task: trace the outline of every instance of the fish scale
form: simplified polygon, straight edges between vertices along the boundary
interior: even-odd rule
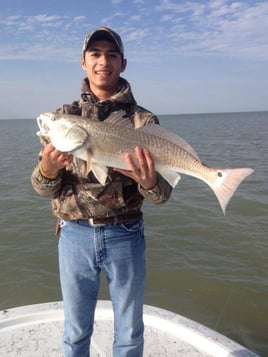
[[[187,152],[174,144],[167,141],[167,140],[144,133],[139,130],[127,129],[123,127],[116,127],[112,125],[107,125],[103,129],[103,123],[96,122],[94,123],[89,123],[90,132],[94,140],[92,143],[93,147],[100,155],[109,152],[112,156],[122,155],[126,153],[134,154],[134,150],[136,146],[139,146],[150,151],[153,157],[157,160],[156,164],[160,163],[163,165],[168,165],[176,169],[184,169],[186,173],[192,168],[192,173],[194,173],[195,164],[199,167],[200,162]],[[190,160],[192,160],[191,166],[189,164]]]

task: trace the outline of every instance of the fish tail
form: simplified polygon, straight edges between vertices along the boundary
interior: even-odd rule
[[[236,169],[221,169],[217,170],[217,179],[211,184],[210,182],[209,184],[218,199],[224,215],[225,215],[225,211],[228,204],[232,196],[238,187],[241,182],[249,175],[255,171],[250,168],[238,168]]]

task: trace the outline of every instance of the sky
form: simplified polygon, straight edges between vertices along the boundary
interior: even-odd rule
[[[243,0],[239,1],[221,0],[185,0],[81,0],[77,1],[55,0],[1,0],[0,23],[0,119],[25,118],[35,118],[43,111],[53,111],[64,103],[69,103],[80,98],[81,82],[85,75],[80,64],[82,43],[86,35],[99,26],[108,26],[119,33],[123,41],[128,65],[122,76],[130,82],[135,97],[138,103],[157,114],[182,114],[251,111],[264,111],[268,109],[268,1]]]

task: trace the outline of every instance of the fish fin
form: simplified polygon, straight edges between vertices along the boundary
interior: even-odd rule
[[[159,125],[154,123],[150,123],[150,124],[138,128],[135,130],[141,131],[147,134],[156,136],[160,138],[168,141],[180,147],[181,147],[189,153],[198,160],[200,161],[199,157],[195,151],[184,139],[177,135],[173,133],[172,133]]]
[[[239,185],[246,177],[254,172],[254,170],[250,168],[238,168],[236,169],[218,169],[218,176],[217,180],[212,183],[208,183],[214,192],[219,202],[222,209],[224,215],[225,215],[225,211],[228,204],[232,196]]]
[[[72,152],[78,149],[83,146],[85,142],[88,138],[88,133],[82,126],[78,125],[73,125],[70,129],[66,134],[67,135],[63,138],[58,135],[59,134],[50,137],[52,145],[58,150],[62,152]]]
[[[91,168],[93,173],[96,178],[103,186],[105,185],[108,173],[108,168],[105,166],[91,160]]]
[[[181,176],[179,174],[169,167],[164,165],[157,165],[157,167],[156,169],[159,173],[173,188],[177,185],[180,180]]]
[[[131,128],[133,129],[133,124],[129,118],[130,117],[125,117],[126,113],[125,111],[121,109],[121,110],[113,112],[105,119],[105,123],[110,123],[110,124],[119,126]]]
[[[38,135],[36,136],[39,136],[40,143],[43,145],[45,145],[49,143],[50,143],[50,136],[40,131],[39,130],[36,134]]]
[[[87,161],[87,175],[92,169],[92,152],[91,150],[87,150],[86,153],[87,159],[86,163]]]

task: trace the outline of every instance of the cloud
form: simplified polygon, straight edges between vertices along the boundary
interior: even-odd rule
[[[268,45],[267,40],[268,24],[267,20],[268,16],[268,2],[262,2],[250,3],[243,1],[237,2],[233,2],[226,0],[213,0],[202,3],[191,1],[179,4],[169,0],[163,0],[157,7],[157,11],[161,12],[161,19],[170,23],[169,31],[166,35],[172,42],[175,50],[181,53],[201,55],[215,55],[261,59],[268,59]]]
[[[82,43],[81,34],[87,25],[85,16],[77,16],[76,17],[55,15],[40,14],[32,16],[21,15],[15,16],[9,16],[4,19],[0,20],[0,39],[2,46],[0,54],[0,59],[41,60],[54,60],[77,61],[78,53],[80,54],[80,46],[77,45]]]
[[[86,16],[76,16],[75,18],[74,16],[74,21],[77,22],[81,22],[85,20],[86,20]]]
[[[145,62],[154,61],[165,61],[167,56],[174,57],[178,56],[205,57],[215,56],[254,60],[268,60],[268,43],[267,39],[268,27],[268,2],[264,1],[254,2],[250,1],[210,0],[203,2],[192,0],[185,2],[178,2],[174,0],[158,0],[155,7],[151,7],[149,2],[141,0],[135,0],[128,2],[121,0],[111,0],[109,10],[109,16],[94,18],[92,29],[100,24],[112,27],[122,35],[126,48],[135,58]],[[0,18],[0,59],[21,59],[75,61],[80,54],[80,46],[83,40],[83,36],[88,32],[89,23],[92,24],[92,15],[83,15],[75,14],[74,16],[42,13],[30,16],[20,13]]]
[[[131,16],[129,20],[132,21],[140,21],[141,19],[141,15],[134,15],[132,16]]]

